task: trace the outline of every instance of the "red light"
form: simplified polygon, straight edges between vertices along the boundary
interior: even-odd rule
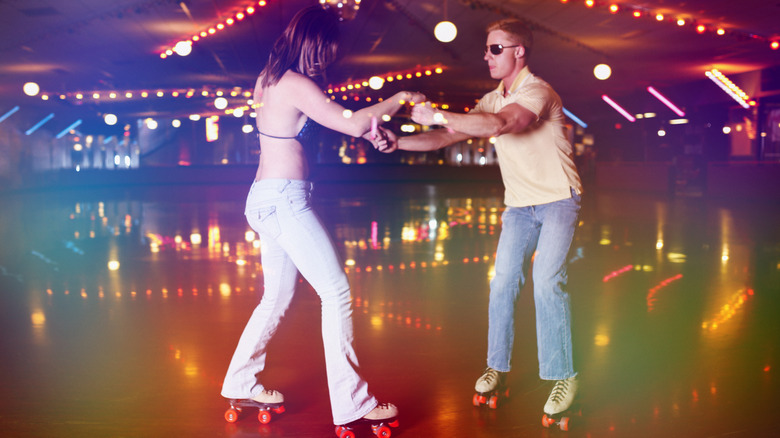
[[[642,17],[640,16],[642,15],[641,11],[635,10],[632,15],[636,18]]]

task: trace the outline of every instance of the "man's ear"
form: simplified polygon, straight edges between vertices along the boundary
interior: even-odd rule
[[[515,48],[515,57],[518,59],[523,58],[525,55],[525,47],[521,45],[520,47]]]

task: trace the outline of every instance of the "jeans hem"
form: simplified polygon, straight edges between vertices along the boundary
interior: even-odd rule
[[[334,418],[334,425],[345,425],[358,420],[362,418],[369,413],[380,404],[375,399],[373,403],[369,404],[370,407],[364,412],[360,412],[353,417],[344,421],[339,421]]]

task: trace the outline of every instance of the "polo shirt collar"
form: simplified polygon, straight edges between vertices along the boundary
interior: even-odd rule
[[[526,65],[517,76],[510,87],[509,94],[514,93],[521,86],[523,82],[531,73],[529,67]],[[503,79],[496,90],[499,94],[503,96],[505,91],[505,85]]]

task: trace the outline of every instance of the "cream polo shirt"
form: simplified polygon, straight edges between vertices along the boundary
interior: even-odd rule
[[[516,103],[533,112],[537,117],[536,121],[520,133],[510,133],[497,136],[495,145],[505,190],[505,205],[519,207],[543,204],[570,198],[572,187],[578,194],[582,192],[582,185],[573,158],[573,149],[565,134],[564,116],[561,99],[548,83],[532,74],[526,66],[517,77],[511,87],[508,96],[504,97],[504,82],[500,83],[497,89],[486,94],[470,113],[497,113],[508,104]]]

